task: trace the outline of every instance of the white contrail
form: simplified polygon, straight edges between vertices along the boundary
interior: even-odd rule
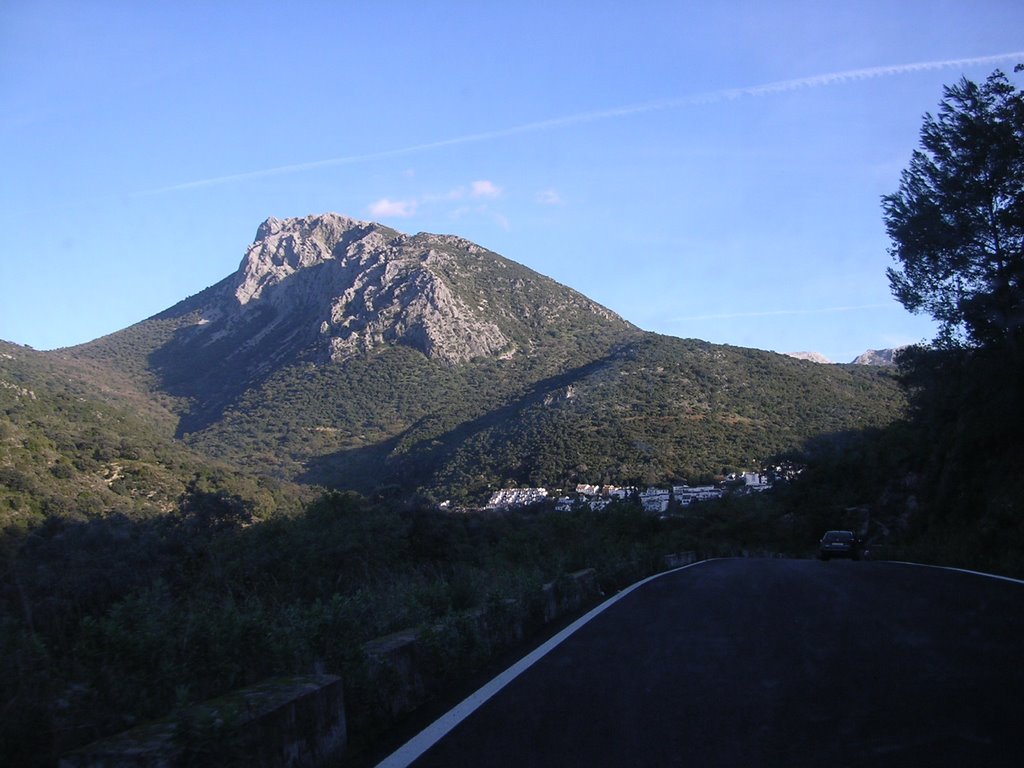
[[[1019,60],[1024,59],[1024,51],[1020,51],[981,57],[923,62],[867,68],[824,74],[744,88],[731,89],[712,93],[709,100],[733,99],[743,96],[758,96],[824,86],[917,72],[930,71],[960,67],[987,65],[1015,59]]]
[[[875,309],[891,308],[893,304],[865,304],[857,305],[804,309],[769,310],[757,311],[711,314],[674,318],[673,322],[746,318],[751,317],[765,317],[824,314]]]
[[[147,195],[186,190],[387,158],[458,145],[478,142],[583,123],[635,115],[656,111],[780,93],[924,71],[993,64],[1009,60],[1024,60],[1024,50],[981,57],[921,62],[841,71],[746,87],[720,90],[678,98],[660,100],[616,107],[527,123],[516,126],[371,153],[338,157],[207,178],[149,190],[139,194]]]

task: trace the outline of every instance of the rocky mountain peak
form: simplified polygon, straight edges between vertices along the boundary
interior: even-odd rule
[[[335,257],[335,252],[342,243],[365,236],[375,225],[334,214],[324,214],[283,220],[268,218],[259,226],[254,242],[248,249],[238,270],[235,296],[242,305],[260,297],[264,290],[281,282],[299,270],[323,264]]]
[[[234,277],[232,291],[239,312],[272,309],[274,316],[293,327],[306,326],[305,338],[314,339],[322,354],[336,361],[385,344],[400,343],[412,346],[430,357],[454,363],[505,350],[511,343],[498,327],[467,304],[445,282],[436,268],[458,258],[454,251],[485,253],[484,249],[459,239],[428,235],[408,236],[377,224],[330,213],[283,220],[269,218],[261,224]]]
[[[328,213],[289,219],[269,218],[260,225],[236,272],[204,294],[167,314],[190,318],[174,346],[193,360],[210,357],[210,365],[234,365],[239,374],[254,366],[263,369],[295,357],[317,362],[339,361],[385,346],[399,344],[417,349],[428,357],[454,365],[479,357],[529,355],[557,326],[569,337],[604,327],[617,334],[634,328],[613,313],[572,290],[460,237],[425,233],[407,235],[379,224]]]
[[[879,366],[888,367],[896,365],[896,359],[898,355],[905,347],[901,347],[875,350],[868,350],[855,358],[851,364]]]

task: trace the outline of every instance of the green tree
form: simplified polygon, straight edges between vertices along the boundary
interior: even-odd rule
[[[1024,508],[1016,479],[1024,462],[1024,194],[1024,94],[998,69],[980,85],[965,79],[946,89],[937,116],[925,114],[919,149],[902,175],[899,191],[883,198],[884,216],[896,265],[887,271],[893,293],[910,312],[927,312],[940,324],[933,347],[907,350],[898,363],[910,406],[904,439],[888,447],[906,446],[900,465],[913,491],[914,508],[907,540],[913,557],[1016,574],[1024,565]]]
[[[998,69],[980,85],[964,78],[946,89],[937,116],[925,114],[920,145],[902,174],[898,191],[883,198],[884,219],[892,245],[890,252],[898,264],[887,271],[893,295],[912,313],[927,312],[940,323],[935,345],[942,347],[1006,347],[1019,362],[1024,321],[1024,96]]]

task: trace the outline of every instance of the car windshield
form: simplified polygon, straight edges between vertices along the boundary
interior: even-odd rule
[[[830,532],[826,533],[824,539],[829,542],[846,541],[850,541],[853,537],[851,533],[847,532],[838,531],[836,532]]]

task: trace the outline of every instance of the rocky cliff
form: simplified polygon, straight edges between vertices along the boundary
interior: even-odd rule
[[[486,251],[468,242],[446,243],[436,236],[422,235],[410,237],[376,225],[329,214],[285,221],[270,218],[262,224],[233,281],[234,310],[240,315],[254,308],[272,307],[280,321],[292,324],[301,316],[309,339],[316,339],[322,355],[334,361],[387,344],[398,343],[414,347],[429,357],[454,363],[510,351],[511,341],[499,328],[461,297],[441,278],[441,269],[460,257],[486,258]]]
[[[869,350],[856,357],[852,362],[852,364],[890,367],[896,365],[896,357],[901,350],[906,347],[876,350]]]

